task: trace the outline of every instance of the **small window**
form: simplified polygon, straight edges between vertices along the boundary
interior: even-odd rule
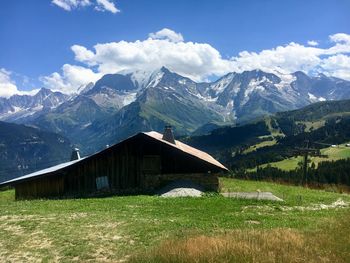
[[[106,176],[102,176],[104,177],[97,177],[96,180],[96,184],[97,190],[99,190],[108,189],[109,187],[108,177]]]

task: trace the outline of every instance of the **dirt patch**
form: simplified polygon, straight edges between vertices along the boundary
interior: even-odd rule
[[[221,194],[225,197],[233,198],[246,199],[267,200],[272,201],[282,201],[284,200],[274,195],[270,192],[229,192],[227,193],[223,193]]]

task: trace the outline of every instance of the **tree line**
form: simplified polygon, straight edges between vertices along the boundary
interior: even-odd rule
[[[345,159],[334,161],[327,161],[319,163],[317,167],[313,162],[310,167],[308,167],[306,178],[304,178],[303,170],[302,165],[298,166],[295,170],[288,171],[282,170],[278,168],[269,165],[265,167],[257,167],[256,171],[248,172],[242,169],[240,170],[236,170],[234,174],[235,177],[240,178],[256,180],[267,180],[283,182],[291,184],[299,185],[303,185],[307,184],[321,186],[327,184],[343,185],[350,186],[350,158]]]

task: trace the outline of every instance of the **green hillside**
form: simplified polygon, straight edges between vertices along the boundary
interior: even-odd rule
[[[0,191],[0,262],[23,262],[34,261],[51,262],[55,261],[68,262],[119,262],[126,261],[147,262],[179,262],[167,253],[168,261],[152,254],[155,250],[160,254],[167,241],[177,242],[174,246],[184,243],[186,238],[218,238],[239,238],[238,242],[247,242],[248,247],[255,245],[255,249],[240,251],[231,250],[230,258],[236,258],[235,262],[253,262],[252,258],[258,255],[266,262],[272,262],[280,256],[281,249],[291,257],[303,255],[307,262],[309,256],[315,260],[319,258],[333,262],[344,262],[349,254],[349,239],[337,238],[337,242],[332,241],[342,231],[342,236],[347,235],[348,227],[343,229],[342,220],[350,215],[349,205],[350,199],[349,195],[314,190],[298,187],[285,186],[271,183],[235,180],[222,178],[221,182],[223,191],[270,191],[286,201],[279,203],[265,201],[245,200],[225,198],[218,195],[208,195],[201,198],[163,198],[152,196],[135,196],[100,198],[65,200],[48,200],[14,201],[14,190]],[[212,251],[211,243],[207,243],[201,251]],[[329,233],[329,224],[340,228]],[[275,236],[267,241],[261,241],[270,235]],[[254,243],[249,242],[249,236],[254,237]],[[181,262],[194,262],[190,258]],[[294,237],[290,240],[283,238],[284,236]],[[271,247],[267,244],[274,244],[280,243]],[[300,248],[300,242],[306,245]]]
[[[298,162],[298,158],[294,158],[295,154],[295,149],[305,147],[305,141],[309,140],[309,146],[320,150],[326,146],[321,144],[339,144],[344,143],[350,140],[350,100],[342,101],[331,101],[312,104],[304,108],[297,110],[279,113],[261,118],[245,125],[230,127],[224,127],[217,129],[206,135],[198,136],[187,138],[187,143],[193,146],[206,151],[212,154],[232,170],[249,169],[269,163],[281,162],[281,165],[287,169],[294,169]],[[329,160],[337,160],[336,153],[331,153],[330,154]],[[323,160],[315,159],[316,164]],[[335,159],[331,158],[335,154]]]
[[[314,156],[309,157],[310,163],[313,163],[317,166],[321,162],[330,161],[334,161],[342,159],[350,158],[350,147],[346,147],[346,144],[341,144],[336,147],[330,147],[324,148],[320,150],[321,154],[325,157],[312,157]],[[268,165],[287,171],[296,169],[297,168],[299,163],[303,161],[302,155],[297,157],[287,158],[287,159],[277,162],[273,162],[266,164],[260,165],[260,167],[265,167]]]
[[[69,160],[71,152],[71,144],[68,139],[55,133],[47,132],[31,127],[10,123],[0,121],[0,182],[6,181],[15,177],[29,173],[33,171],[51,166]]]

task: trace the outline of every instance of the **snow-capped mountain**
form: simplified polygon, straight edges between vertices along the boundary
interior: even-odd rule
[[[299,108],[318,101],[350,98],[350,82],[343,80],[322,75],[311,77],[301,72],[296,72],[292,74],[269,73],[259,70],[247,71],[240,73],[230,73],[211,83],[198,83],[186,77],[182,76],[164,67],[155,71],[124,71],[114,74],[109,74],[104,76],[94,84],[92,83],[80,89],[80,93],[73,97],[49,91],[44,89],[34,96],[14,96],[9,99],[0,99],[0,119],[10,121],[26,123],[67,136],[71,141],[90,145],[94,149],[101,147],[105,144],[110,144],[142,130],[162,130],[165,124],[172,124],[178,134],[189,134],[203,126],[210,127],[237,122],[245,122],[262,115]]]
[[[63,134],[75,142],[83,143],[101,147],[106,144],[110,144],[142,130],[162,130],[165,124],[169,123],[174,126],[178,134],[184,134],[192,132],[205,123],[212,122],[223,124],[233,122],[227,114],[221,114],[224,108],[212,102],[208,102],[200,93],[196,82],[172,72],[165,68],[152,72],[138,72],[134,73],[126,72],[106,75],[98,81],[92,88],[65,102],[53,110],[39,117],[29,123],[38,127]]]
[[[0,98],[0,120],[5,120],[11,122],[25,123],[30,119],[32,119],[43,113],[47,112],[55,108],[67,100],[69,96],[59,92],[54,92],[46,88],[42,88],[34,95],[15,95],[7,99],[5,98]]]
[[[293,74],[288,75],[284,74],[277,74],[267,73],[260,70],[255,70],[243,72],[239,74],[235,73],[230,73],[208,86],[204,92],[203,96],[209,97],[210,99],[226,109],[233,117],[239,121],[252,119],[260,115],[268,114],[285,110],[298,108],[311,103],[310,99],[304,96],[308,89],[299,89],[294,84],[297,79]]]

